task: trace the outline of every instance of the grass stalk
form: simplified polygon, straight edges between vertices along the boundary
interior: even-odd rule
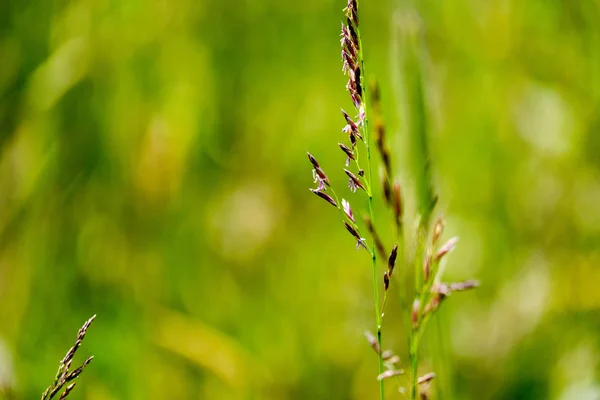
[[[79,377],[82,372],[93,359],[94,357],[92,356],[86,359],[81,366],[71,370],[73,358],[80,347],[85,337],[87,331],[89,327],[94,320],[96,315],[87,320],[78,332],[75,343],[67,352],[61,361],[57,372],[53,382],[44,392],[42,395],[41,400],[51,400],[67,385],[60,395],[59,400],[65,399],[72,391],[76,384],[74,380]]]
[[[362,39],[358,21],[358,0],[348,0],[345,10],[346,20],[342,25],[342,71],[348,78],[347,89],[358,115],[354,118],[342,110],[346,123],[342,131],[348,134],[349,144],[337,143],[347,157],[344,172],[348,178],[348,186],[353,193],[362,190],[367,194],[368,215],[363,216],[371,237],[370,246],[362,236],[349,202],[338,197],[327,176],[315,158],[309,152],[308,157],[313,167],[313,176],[318,186],[312,192],[338,209],[342,216],[345,227],[355,240],[357,249],[364,248],[371,258],[376,334],[365,333],[367,339],[378,358],[378,375],[380,399],[385,399],[385,380],[392,377],[400,384],[399,376],[404,374],[400,357],[382,348],[382,330],[384,311],[388,300],[391,278],[398,258],[402,277],[399,281],[400,304],[404,310],[406,335],[408,343],[410,370],[408,388],[411,400],[416,400],[428,395],[427,387],[436,374],[428,373],[419,378],[419,347],[426,326],[444,298],[454,291],[460,291],[477,286],[474,281],[446,284],[440,282],[439,260],[454,247],[457,239],[451,239],[433,255],[443,228],[443,220],[439,219],[431,232],[430,219],[437,199],[433,193],[430,168],[425,100],[419,51],[418,29],[409,29],[407,37],[407,56],[403,65],[407,95],[410,105],[408,113],[412,118],[408,119],[409,149],[415,186],[415,198],[419,224],[415,234],[414,259],[408,260],[404,233],[403,201],[400,183],[394,179],[391,154],[385,140],[386,135],[381,115],[381,98],[378,86],[374,86],[372,97],[367,95]],[[381,181],[383,198],[388,209],[392,212],[396,243],[388,254],[384,241],[378,233],[375,219],[373,170],[374,162],[372,150],[374,143],[381,158]],[[381,294],[378,273],[378,254],[381,259],[387,258],[387,268],[383,276],[383,303],[380,303]],[[366,162],[363,170],[359,162],[362,141],[366,154]],[[369,120],[369,110],[373,111],[374,121]]]
[[[371,144],[372,136],[369,127],[369,122],[368,113],[369,107],[367,91],[365,85],[365,67],[361,34],[361,30],[357,27],[356,31],[358,42],[358,57],[360,64],[360,83],[362,95],[362,103],[364,115],[363,122],[363,128],[364,140],[367,156],[367,162],[366,169],[368,188],[368,201],[369,217],[373,226],[375,226],[375,215],[373,203],[373,197],[371,149]],[[373,284],[374,297],[377,333],[377,339],[380,350],[382,348],[382,316],[380,308],[380,302],[377,266],[377,254],[374,234],[372,234],[372,247],[371,258],[372,262]],[[378,361],[379,374],[383,374],[384,369],[381,351],[378,355]],[[381,400],[385,399],[385,386],[383,378],[380,382],[380,396]],[[356,4],[357,10],[360,2],[356,0]]]

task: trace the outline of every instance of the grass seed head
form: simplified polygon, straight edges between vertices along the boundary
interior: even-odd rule
[[[323,199],[329,203],[330,204],[337,208],[338,206],[334,199],[332,197],[325,193],[317,189],[308,189],[312,192],[319,197]]]

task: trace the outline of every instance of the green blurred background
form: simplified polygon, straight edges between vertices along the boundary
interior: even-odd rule
[[[374,329],[371,274],[367,253],[356,251],[335,210],[311,194],[311,170],[304,151],[311,150],[337,186],[344,186],[340,107],[351,108],[341,72],[339,33],[343,0],[276,1],[0,0],[0,387],[5,398],[36,399],[49,383],[81,324],[94,313],[98,315],[77,357],[96,355],[69,399],[376,399],[376,359],[363,337],[364,329]],[[424,28],[428,62],[425,73],[433,172],[448,232],[462,238],[448,262],[448,280],[476,278],[482,282],[478,291],[454,295],[442,308],[424,347],[423,371],[436,370],[443,399],[600,399],[599,368],[600,338],[600,1],[537,0],[369,1],[361,1],[361,21],[368,77],[380,79],[391,147],[406,191],[410,218],[410,171],[405,167],[401,62],[403,25],[407,15],[418,15]],[[405,339],[396,321],[398,305],[392,305],[384,330],[385,346],[404,354]],[[360,198],[352,198],[356,214],[366,209]],[[402,398],[389,383],[388,398]]]

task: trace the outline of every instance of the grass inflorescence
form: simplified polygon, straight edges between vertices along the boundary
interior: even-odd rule
[[[437,201],[433,186],[428,143],[425,93],[423,86],[422,68],[418,52],[415,47],[407,64],[408,98],[411,103],[410,123],[406,133],[410,136],[409,152],[413,161],[414,202],[417,215],[413,216],[416,223],[410,241],[405,238],[405,210],[402,186],[394,172],[394,157],[388,145],[382,113],[380,88],[375,84],[368,91],[365,85],[365,64],[359,19],[358,0],[349,0],[344,8],[345,20],[341,26],[342,71],[348,79],[346,87],[355,110],[353,114],[341,109],[345,125],[342,130],[347,135],[347,142],[337,144],[347,158],[343,170],[347,177],[350,191],[362,195],[369,210],[363,214],[361,227],[349,200],[338,197],[326,173],[313,155],[308,152],[308,157],[313,167],[313,175],[317,188],[310,191],[338,209],[342,216],[345,228],[355,241],[357,250],[362,248],[369,254],[372,268],[375,321],[375,333],[365,332],[366,339],[377,355],[380,398],[385,399],[385,381],[393,378],[401,391],[412,400],[429,398],[428,386],[435,376],[433,371],[420,375],[419,366],[420,359],[419,348],[428,323],[445,299],[453,293],[477,287],[478,282],[473,280],[455,283],[442,282],[442,263],[457,244],[458,237],[442,242],[445,221],[441,216],[431,223]],[[390,290],[397,290],[405,319],[405,335],[408,345],[408,367],[406,371],[400,357],[390,350],[383,350],[382,323]],[[375,219],[374,187],[380,184],[383,203],[389,211],[389,223],[394,233],[394,245],[387,249],[379,232],[386,232]],[[375,163],[372,150],[377,152],[380,163],[379,182],[373,181]],[[372,129],[369,123],[369,110],[374,116]],[[392,277],[402,273],[401,279],[395,279],[393,284]],[[370,240],[363,237],[363,230],[367,232]],[[406,243],[412,243],[408,250]],[[383,290],[380,294],[380,283]]]
[[[61,361],[53,383],[46,389],[42,395],[41,400],[48,400],[52,399],[67,385],[58,398],[60,400],[64,399],[69,395],[77,383],[73,382],[83,371],[95,357],[91,356],[88,358],[78,367],[71,371],[72,362],[75,354],[81,345],[85,337],[87,330],[97,315],[94,315],[84,323],[78,332],[76,340],[74,344],[67,352]]]

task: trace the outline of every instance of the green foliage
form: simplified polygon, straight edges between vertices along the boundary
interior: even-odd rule
[[[39,399],[72,341],[73,329],[94,313],[99,316],[85,340],[85,353],[95,355],[69,399],[240,399],[375,398],[378,383],[372,377],[378,367],[362,331],[373,322],[371,272],[353,251],[336,251],[354,244],[334,213],[310,192],[305,149],[310,148],[325,168],[342,163],[344,155],[332,144],[341,141],[339,106],[348,103],[339,67],[339,1],[268,2],[32,0],[0,3],[0,398]],[[431,175],[447,222],[446,239],[457,234],[462,238],[448,265],[449,279],[475,276],[483,284],[476,291],[459,295],[440,310],[437,323],[450,336],[437,341],[435,329],[422,352],[424,368],[431,364],[450,399],[598,398],[600,339],[598,333],[600,238],[600,113],[600,9],[597,3],[535,0],[424,2],[375,2],[361,1],[361,31],[368,77],[381,80],[384,115],[398,172],[410,193],[424,189],[408,179],[412,161],[395,155],[407,155],[409,104],[402,89],[400,32],[406,13],[420,15],[428,56],[424,61]],[[389,302],[385,317],[391,333],[401,324],[400,307]],[[405,339],[384,334],[384,348],[406,346]],[[347,177],[341,171],[328,177],[338,188]]]

